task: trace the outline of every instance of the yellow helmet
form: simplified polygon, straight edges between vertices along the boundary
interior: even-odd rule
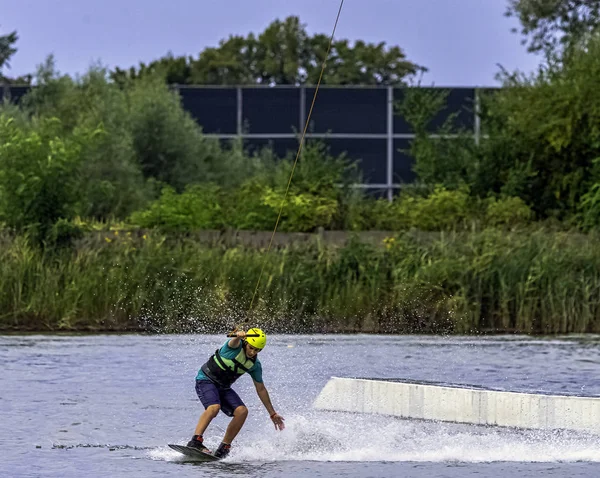
[[[246,333],[246,337],[245,339],[247,343],[256,348],[261,350],[265,347],[266,343],[266,335],[261,329],[257,328],[250,328]]]

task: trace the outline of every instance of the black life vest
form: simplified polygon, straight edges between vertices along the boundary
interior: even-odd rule
[[[235,358],[229,359],[222,357],[218,348],[214,353],[201,368],[203,372],[209,379],[222,388],[230,388],[233,383],[253,366],[257,358],[252,359],[246,356],[243,346]]]

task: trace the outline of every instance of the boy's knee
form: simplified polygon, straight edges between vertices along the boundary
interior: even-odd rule
[[[245,417],[248,415],[248,410],[246,406],[238,406],[234,411],[234,416]]]
[[[214,405],[209,405],[206,409],[206,411],[210,413],[213,417],[216,417],[218,414],[220,410],[220,405],[218,404],[212,404]]]

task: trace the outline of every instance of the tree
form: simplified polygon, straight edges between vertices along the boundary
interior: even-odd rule
[[[94,141],[83,143],[78,153],[81,162],[78,172],[80,190],[78,214],[87,217],[103,218],[112,217],[124,217],[152,197],[152,186],[146,183],[134,149],[130,108],[130,99],[126,92],[109,81],[107,69],[99,65],[90,67],[86,73],[75,79],[59,73],[55,66],[53,57],[49,56],[36,72],[36,87],[30,90],[20,101],[20,108],[29,118],[57,118],[62,129],[60,138],[70,135],[77,129],[92,129],[102,124],[102,132]]]
[[[600,21],[600,0],[510,0],[506,13],[506,17],[517,17],[521,24],[521,33],[524,37],[522,43],[527,44],[527,37],[529,37],[528,52],[543,52],[552,54],[566,46],[580,41],[597,28]]]
[[[17,31],[14,31],[7,35],[0,36],[0,82],[18,84],[30,85],[32,80],[32,75],[28,74],[15,78],[9,78],[2,74],[1,70],[5,67],[10,68],[9,60],[17,51],[14,45],[18,39]]]
[[[202,135],[201,129],[189,113],[183,109],[178,94],[172,91],[161,81],[151,77],[146,77],[127,88],[127,100],[129,107],[128,118],[134,152],[145,178],[152,178],[169,185],[181,192],[187,183],[200,182],[206,177],[208,166],[211,162],[221,160],[221,151],[218,141]]]
[[[479,191],[498,191],[507,196],[520,196],[540,218],[552,217],[562,220],[570,220],[577,209],[582,197],[600,177],[593,164],[600,155],[600,91],[597,87],[597,79],[600,75],[600,33],[595,33],[586,40],[564,51],[558,56],[559,64],[541,68],[532,75],[515,74],[506,76],[503,88],[482,98],[482,131],[487,138],[482,140],[477,167]]]
[[[141,77],[162,75],[168,84],[184,84],[188,82],[191,72],[191,57],[176,57],[170,52],[164,57],[148,65],[142,62],[139,67],[138,71],[133,67],[126,71],[117,67],[110,75],[112,79],[122,86],[130,79]]]
[[[251,33],[247,36],[234,35],[220,41],[218,47],[208,47],[200,53],[197,59],[190,57],[175,57],[171,54],[147,65],[141,64],[139,69],[132,68],[128,71],[117,69],[113,72],[113,79],[122,82],[128,79],[142,77],[150,73],[160,72],[168,83],[231,85],[239,84],[290,85],[316,84],[328,49],[330,38],[324,34],[309,35],[298,17],[292,15],[284,20],[275,20],[259,35]],[[387,48],[385,43],[371,44],[359,40],[352,45],[346,39],[333,42],[322,81],[323,84],[342,85],[399,85],[408,76],[427,70],[407,60],[403,50],[396,46]]]
[[[17,33],[18,32],[14,31],[7,35],[0,36],[0,70],[5,66],[10,68],[9,60],[17,51],[14,45],[18,39]]]
[[[94,128],[77,128],[66,137],[63,133],[63,127],[58,118],[45,118],[24,126],[5,114],[0,114],[0,221],[19,232],[29,231],[40,243],[46,238],[52,226],[60,219],[70,220],[75,216],[81,193],[79,186],[78,176],[81,159],[80,150],[88,143],[95,141],[102,129]]]

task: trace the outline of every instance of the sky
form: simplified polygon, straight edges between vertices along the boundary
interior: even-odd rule
[[[19,36],[16,53],[4,73],[10,77],[31,73],[50,53],[54,55],[57,69],[62,73],[73,75],[84,73],[90,65],[100,63],[110,68],[137,66],[141,62],[147,63],[168,53],[196,56],[205,48],[218,45],[218,41],[232,34],[260,33],[274,20],[297,14],[310,34],[319,33],[331,34],[339,6],[339,0],[40,0],[6,0],[0,9],[0,35],[16,30]],[[345,0],[336,32],[336,39],[361,40],[401,47],[409,60],[430,69],[422,78],[422,84],[440,86],[493,86],[499,84],[495,77],[501,66],[511,71],[531,72],[541,60],[520,44],[521,36],[510,31],[518,22],[504,16],[507,0]]]

